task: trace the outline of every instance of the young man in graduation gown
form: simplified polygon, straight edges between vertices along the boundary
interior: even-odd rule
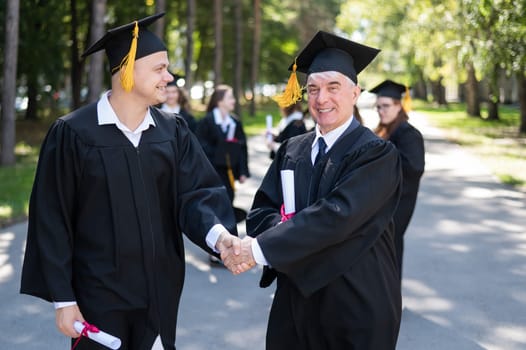
[[[291,349],[302,350],[395,349],[401,317],[401,295],[393,239],[392,217],[399,199],[401,176],[399,155],[393,145],[379,138],[353,118],[353,107],[360,93],[360,88],[357,84],[357,75],[377,55],[378,50],[320,31],[301,52],[292,68],[307,74],[307,90],[309,110],[318,123],[314,131],[294,137],[283,143],[262,182],[247,218],[247,232],[251,237],[242,242],[242,255],[246,262],[253,260],[265,266],[260,285],[267,288],[277,277],[277,287],[269,317],[265,348],[272,350]],[[295,215],[282,210],[283,202],[281,175],[282,170],[293,170]],[[235,259],[225,256],[225,264],[235,264]],[[283,96],[302,96],[296,92],[287,91]],[[239,260],[238,273],[244,270],[244,264]]]
[[[109,59],[112,74],[112,88],[97,101],[56,120],[50,129],[42,146],[30,203],[27,245],[22,274],[21,292],[55,302],[57,327],[65,335],[76,339],[80,334],[72,327],[75,321],[86,322],[122,339],[121,349],[150,349],[159,333],[165,349],[174,349],[178,304],[183,285],[185,262],[182,232],[210,254],[237,240],[228,231],[235,232],[235,223],[225,189],[183,119],[152,107],[166,100],[166,86],[174,78],[169,74],[167,50],[162,41],[145,27],[163,15],[158,14],[111,30],[85,52],[84,56],[104,49]],[[107,349],[89,339],[81,339],[75,349]]]

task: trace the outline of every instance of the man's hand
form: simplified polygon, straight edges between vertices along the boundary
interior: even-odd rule
[[[83,322],[85,321],[77,305],[68,306],[56,309],[56,325],[60,332],[68,337],[72,338],[76,338],[80,336],[74,328],[75,321]]]
[[[241,240],[240,251],[237,255],[234,250],[229,250],[220,253],[224,264],[228,267],[230,271],[236,275],[247,271],[256,265],[256,263],[252,254],[251,242],[254,239],[248,236]]]
[[[241,250],[241,240],[236,236],[232,235],[226,231],[225,231],[220,234],[215,247],[222,255],[225,251],[231,250],[234,255],[239,255]]]

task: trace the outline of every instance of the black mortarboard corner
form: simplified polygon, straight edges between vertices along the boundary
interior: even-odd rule
[[[307,74],[330,71],[337,71],[349,77],[353,82],[357,83],[357,75],[376,57],[380,50],[357,43],[324,31],[319,31],[298,55],[295,61],[289,68],[292,72],[290,79],[285,92],[279,96],[275,97],[278,104],[286,106],[297,102],[300,98],[293,100],[298,94],[297,91],[286,90],[296,86],[291,81],[296,71],[302,72]]]
[[[126,91],[131,91],[133,84],[133,69],[135,60],[160,51],[167,51],[167,48],[160,38],[146,28],[149,25],[164,15],[164,13],[159,13],[113,29],[109,29],[106,34],[83,53],[81,57],[85,57],[93,53],[104,49],[109,60],[111,72],[113,74],[121,69],[121,84]]]
[[[405,111],[407,112],[411,110],[411,99],[409,90],[408,86],[397,83],[391,80],[385,80],[369,91],[375,94],[379,97],[389,97],[398,100],[402,100],[402,104]],[[404,97],[401,96],[405,93]]]

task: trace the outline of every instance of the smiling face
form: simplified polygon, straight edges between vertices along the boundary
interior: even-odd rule
[[[322,134],[329,132],[344,124],[353,114],[353,108],[360,94],[360,88],[355,84],[346,76],[338,72],[330,71],[310,74],[307,81],[307,89],[309,110],[311,114],[316,121]]]
[[[135,97],[142,100],[148,105],[155,105],[165,102],[167,98],[167,84],[173,80],[173,76],[167,70],[169,63],[167,53],[166,51],[160,51],[141,58],[135,61],[134,72],[134,86],[132,92],[137,96]]]

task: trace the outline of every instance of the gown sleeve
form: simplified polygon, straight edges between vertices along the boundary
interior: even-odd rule
[[[50,128],[41,148],[38,164],[30,200],[28,230],[25,257],[23,265],[21,285],[21,292],[39,297],[49,301],[75,301],[75,296],[72,285],[72,278],[73,221],[75,206],[75,190],[79,176],[82,171],[81,160],[83,152],[87,151],[75,134],[62,120],[57,120]]]

